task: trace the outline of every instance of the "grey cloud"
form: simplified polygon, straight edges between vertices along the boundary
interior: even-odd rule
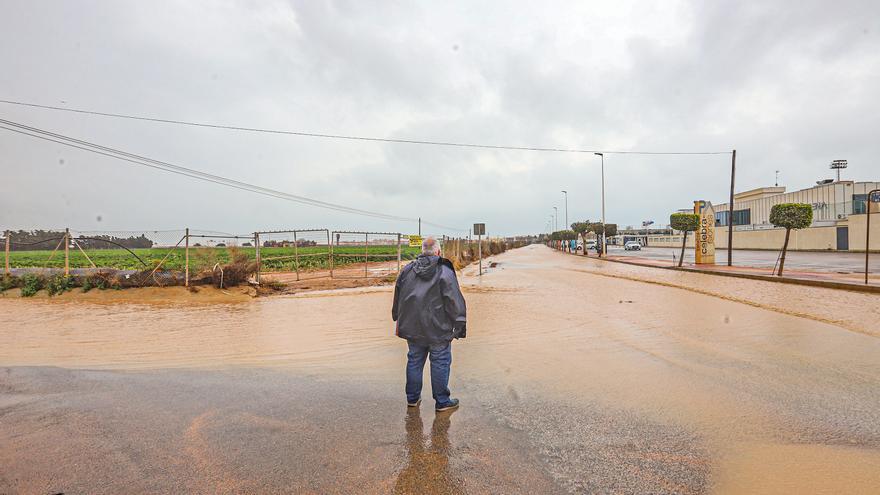
[[[327,2],[76,2],[26,2],[8,6],[1,21],[0,97],[115,112],[260,127],[411,139],[609,149],[695,150],[739,150],[738,190],[770,184],[777,168],[789,188],[804,187],[826,175],[830,159],[848,158],[852,177],[877,180],[876,136],[880,121],[880,4],[871,1],[813,2],[622,2],[595,4],[493,2],[474,4]],[[494,233],[540,232],[554,205],[562,207],[561,189],[569,189],[570,219],[599,217],[599,161],[593,155],[516,152],[354,142],[188,128],[57,113],[0,105],[1,116],[207,171],[327,201],[460,226],[484,219]],[[345,215],[227,190],[0,132],[0,171],[15,186],[0,198],[0,224],[16,227],[144,228],[197,227],[244,231],[287,224],[410,231],[413,225]],[[669,212],[699,198],[723,201],[726,196],[729,156],[685,157],[609,155],[606,160],[609,220],[626,225],[650,218],[661,222]]]

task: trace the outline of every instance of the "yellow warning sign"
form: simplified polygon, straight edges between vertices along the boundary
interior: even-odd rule
[[[423,240],[422,236],[416,235],[412,235],[408,236],[409,240],[409,247],[421,247]]]

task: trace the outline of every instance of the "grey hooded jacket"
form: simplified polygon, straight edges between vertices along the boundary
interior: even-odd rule
[[[402,338],[428,344],[448,342],[455,338],[465,338],[466,305],[458,284],[454,268],[450,261],[441,257],[421,254],[413,262],[404,267],[398,277],[395,287],[392,315],[393,320],[397,322],[397,335]]]

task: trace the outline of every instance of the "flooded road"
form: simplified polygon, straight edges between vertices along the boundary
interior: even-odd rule
[[[464,406],[452,415],[435,414],[429,400],[418,411],[405,411],[403,392],[405,343],[393,336],[390,288],[371,288],[210,304],[176,303],[163,298],[145,304],[41,301],[0,298],[0,492],[240,492],[347,493],[877,493],[880,476],[880,296],[638,267],[564,255],[541,246],[530,246],[493,257],[499,264],[480,280],[467,268],[461,278],[469,308],[468,339],[454,343],[451,389]]]

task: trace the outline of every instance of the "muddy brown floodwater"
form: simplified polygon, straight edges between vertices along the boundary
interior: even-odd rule
[[[461,276],[469,309],[468,339],[454,343],[451,388],[463,405],[455,414],[435,414],[428,399],[419,410],[406,410],[403,393],[405,344],[393,336],[390,287],[368,288],[263,298],[233,297],[199,301],[131,291],[131,297],[49,300],[0,299],[0,493],[180,493],[184,492],[399,493],[878,493],[880,478],[880,296],[651,269],[564,255],[541,246],[530,246],[493,257],[498,264],[479,280],[468,267]]]

